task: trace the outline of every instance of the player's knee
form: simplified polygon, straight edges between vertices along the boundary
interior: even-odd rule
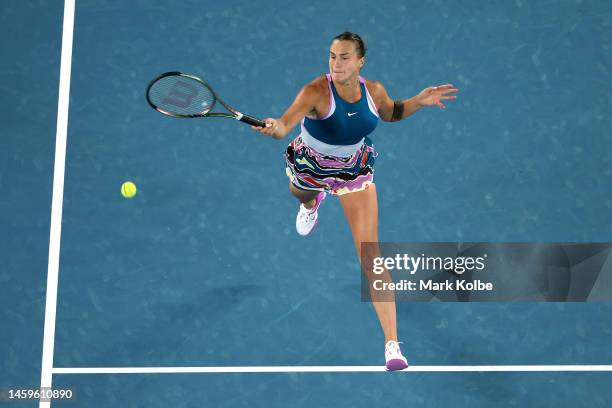
[[[304,194],[304,191],[298,188],[291,182],[289,182],[289,189],[291,193],[295,196],[300,196]]]
[[[358,223],[352,227],[352,231],[353,237],[356,244],[363,242],[376,242],[378,237],[377,236],[376,225],[366,222]]]
[[[302,202],[307,202],[312,200],[317,196],[318,192],[316,191],[312,191],[304,190],[300,189],[297,187],[292,183],[290,183],[289,187],[291,194],[297,198]]]
[[[298,198],[299,198],[302,196],[301,191],[294,186],[290,181],[289,186],[289,190],[292,195]]]

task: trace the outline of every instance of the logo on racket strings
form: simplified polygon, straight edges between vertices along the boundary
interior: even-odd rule
[[[198,93],[197,88],[191,84],[178,80],[174,85],[167,96],[164,98],[163,103],[171,105],[182,108],[186,108],[190,106],[191,103],[195,97]]]

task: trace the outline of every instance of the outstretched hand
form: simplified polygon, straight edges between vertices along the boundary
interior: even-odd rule
[[[445,106],[442,102],[442,100],[453,100],[458,97],[455,95],[447,95],[459,91],[451,84],[446,84],[432,87],[428,87],[421,91],[417,96],[417,98],[421,106],[438,106],[442,109],[445,109]]]

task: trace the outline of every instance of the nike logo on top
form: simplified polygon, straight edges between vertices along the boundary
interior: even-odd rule
[[[352,116],[358,113],[359,112],[350,112],[349,111],[348,116]]]

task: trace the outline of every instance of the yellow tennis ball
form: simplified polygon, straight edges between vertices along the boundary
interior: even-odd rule
[[[137,192],[137,188],[135,184],[131,181],[127,181],[122,184],[121,189],[121,194],[126,198],[131,198],[135,196]]]

